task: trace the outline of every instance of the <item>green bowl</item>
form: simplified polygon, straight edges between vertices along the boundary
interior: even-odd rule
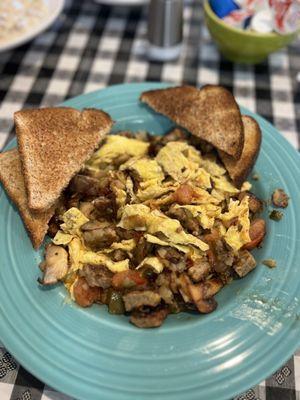
[[[262,61],[271,53],[276,51],[290,43],[296,37],[297,32],[281,35],[282,34],[273,33],[263,34],[245,30],[234,28],[224,22],[215,14],[211,8],[208,0],[204,0],[204,13],[207,26],[212,37],[215,41],[223,55],[231,61],[252,64],[258,63]]]

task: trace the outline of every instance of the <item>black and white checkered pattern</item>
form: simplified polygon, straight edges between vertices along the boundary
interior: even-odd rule
[[[220,84],[232,90],[239,103],[260,114],[273,123],[284,136],[297,148],[299,147],[300,121],[300,84],[297,80],[297,74],[300,69],[300,41],[270,56],[268,60],[257,66],[235,65],[221,57],[208,34],[204,24],[201,2],[194,0],[189,1],[184,10],[184,44],[179,61],[166,63],[150,62],[144,57],[146,25],[146,9],[102,6],[91,1],[69,0],[66,4],[64,11],[52,27],[33,41],[14,50],[0,54],[0,149],[14,137],[12,118],[13,112],[24,107],[56,105],[68,98],[113,84],[125,82],[162,81],[180,84],[185,83],[199,86],[205,84]],[[0,347],[0,400],[70,400],[70,398],[49,388],[32,376],[18,364],[4,348]],[[300,351],[271,377],[256,387],[237,397],[238,400],[300,400]]]

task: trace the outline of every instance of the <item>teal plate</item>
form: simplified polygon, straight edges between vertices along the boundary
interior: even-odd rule
[[[299,272],[300,248],[300,215],[296,208],[300,197],[300,159],[297,153],[272,126],[260,117],[242,108],[242,112],[254,116],[260,124],[263,134],[262,149],[255,168],[261,180],[253,182],[254,192],[264,199],[268,199],[275,188],[282,187],[291,197],[290,205],[284,212],[283,221],[275,222],[268,219],[268,209],[265,210],[268,232],[263,248],[256,251],[255,255],[259,265],[254,272],[226,287],[217,295],[218,309],[210,315],[195,315],[184,313],[170,316],[161,328],[150,330],[140,330],[129,324],[127,317],[110,315],[105,306],[94,306],[89,309],[82,309],[66,301],[66,292],[62,286],[44,290],[35,282],[39,274],[38,267],[42,252],[34,252],[17,211],[1,188],[0,197],[0,248],[1,256],[0,279],[0,338],[8,349],[25,368],[49,385],[76,398],[87,400],[101,399],[108,400],[186,399],[191,400],[229,399],[261,381],[272,373],[290,357],[300,344],[300,276]],[[167,119],[152,112],[138,101],[141,91],[168,86],[160,83],[141,83],[115,86],[69,100],[64,104],[75,108],[94,107],[101,108],[110,113],[116,123],[114,129],[147,130],[156,134],[163,134],[172,126]],[[275,258],[278,266],[271,270],[260,263],[267,258]]]

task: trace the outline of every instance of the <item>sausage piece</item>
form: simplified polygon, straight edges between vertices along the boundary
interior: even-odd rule
[[[101,290],[99,287],[90,287],[84,277],[80,277],[75,283],[74,285],[73,292],[76,303],[82,307],[88,307],[92,305],[96,301],[100,300]]]
[[[282,189],[279,188],[275,190],[272,195],[272,201],[275,207],[286,208],[288,205],[289,198],[283,189]]]
[[[243,277],[246,275],[256,267],[256,262],[254,258],[251,253],[247,250],[243,250],[239,252],[239,257],[237,261],[233,266],[233,268],[239,276],[239,277]]]
[[[150,311],[151,312],[144,312],[139,310],[132,313],[130,318],[130,322],[136,326],[140,328],[155,328],[161,326],[161,325],[167,316],[169,312],[166,308],[162,308],[162,309]]]
[[[254,220],[253,220],[250,226],[249,234],[251,241],[243,246],[243,249],[251,250],[259,246],[264,238],[264,237],[266,233],[266,224],[264,220],[262,219],[256,219]]]
[[[144,290],[146,291],[133,291],[123,296],[126,311],[130,311],[133,309],[139,308],[144,306],[148,306],[155,307],[159,304],[161,300],[161,296],[159,294],[149,290]]]

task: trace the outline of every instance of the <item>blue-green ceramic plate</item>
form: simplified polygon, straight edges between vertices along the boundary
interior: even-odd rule
[[[2,189],[0,195],[0,252],[1,256],[0,275],[0,338],[21,364],[36,376],[54,388],[80,399],[89,400],[117,400],[178,399],[193,400],[228,399],[266,378],[291,356],[300,343],[300,268],[300,231],[299,194],[300,158],[296,152],[268,122],[242,108],[242,112],[254,116],[260,124],[263,134],[262,149],[255,168],[261,179],[253,182],[254,190],[260,197],[267,200],[275,188],[282,187],[291,197],[290,205],[284,212],[283,221],[275,222],[269,219],[265,210],[268,232],[263,248],[255,253],[259,265],[256,270],[245,278],[226,287],[217,295],[218,309],[210,315],[193,315],[184,313],[170,316],[161,328],[150,330],[140,330],[129,324],[127,317],[109,315],[105,306],[94,306],[89,309],[82,309],[65,301],[66,293],[62,286],[44,290],[35,282],[39,274],[38,266],[42,252],[34,252],[18,213]],[[110,113],[116,123],[114,129],[147,130],[156,134],[162,134],[172,126],[167,119],[152,112],[138,101],[140,93],[145,90],[168,86],[160,83],[145,83],[115,86],[69,100],[65,104],[76,108],[93,107],[100,108]],[[276,259],[278,266],[271,270],[260,262],[268,257]]]

